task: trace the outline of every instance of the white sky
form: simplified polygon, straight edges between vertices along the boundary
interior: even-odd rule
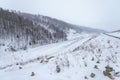
[[[8,9],[18,10],[24,12],[32,13],[35,14],[39,14],[48,16],[62,20],[70,23],[84,26],[91,27],[95,28],[108,30],[108,31],[120,29],[120,0],[0,0],[0,7]]]

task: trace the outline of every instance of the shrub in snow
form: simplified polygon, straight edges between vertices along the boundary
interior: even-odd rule
[[[94,61],[94,57],[93,56],[91,60]]]
[[[99,64],[101,62],[99,61],[95,62]]]
[[[107,70],[103,71],[103,74],[113,80],[114,80],[113,76],[112,76],[111,72],[115,70],[111,67],[109,66],[106,66],[105,69]]]
[[[112,67],[108,66],[105,67],[107,72],[110,72],[114,70]]]
[[[87,63],[85,61],[84,63],[85,67],[87,67]]]
[[[98,66],[96,65],[93,67],[96,69],[98,69]]]
[[[33,72],[32,71],[31,76],[35,76],[35,73]]]
[[[95,76],[94,72],[93,74],[92,72],[90,75],[91,78],[94,78]]]
[[[21,65],[19,68],[20,69],[22,69]]]
[[[16,65],[19,65],[19,63],[16,63]]]
[[[84,79],[88,79],[87,75],[86,77],[85,75]]]
[[[120,72],[115,72],[114,76],[119,77],[120,77]]]
[[[61,70],[58,64],[56,67],[56,71],[58,74]]]
[[[15,49],[16,48],[10,47],[10,50],[14,52],[18,51]]]
[[[38,57],[37,59],[39,62],[40,58],[40,57]]]

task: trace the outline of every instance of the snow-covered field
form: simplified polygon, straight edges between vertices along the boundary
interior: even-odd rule
[[[119,31],[109,33],[109,35],[113,36],[118,37],[120,38],[120,30],[117,30]]]
[[[61,42],[38,47],[26,50],[26,51],[11,52],[8,54],[0,52],[0,80],[120,80],[120,39],[103,34],[91,35],[86,35],[88,36],[82,34],[82,38],[77,34],[76,38],[73,34],[70,34],[69,39],[68,41]],[[105,67],[112,69],[112,70],[107,72]],[[106,75],[102,72],[106,72],[107,73]],[[72,31],[73,33],[75,32],[73,31]],[[74,38],[71,37],[73,36]]]

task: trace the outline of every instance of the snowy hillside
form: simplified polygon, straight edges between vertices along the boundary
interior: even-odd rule
[[[1,8],[0,9],[0,53],[4,48],[4,51],[11,51],[15,52],[19,50],[25,50],[29,48],[38,46],[45,45],[58,42],[65,41],[69,39],[69,32],[71,36],[71,31],[72,29],[75,33],[76,34],[88,34],[99,33],[104,32],[101,30],[93,29],[85,27],[78,27],[75,25],[70,24],[63,21],[62,21],[45,16],[39,15],[34,15],[26,13],[21,13],[21,12],[5,10]]]
[[[107,35],[118,38],[120,39],[120,30],[118,30],[116,31],[111,32]]]
[[[75,32],[71,30],[71,34],[69,35],[69,39],[70,40],[57,43],[47,45],[30,49],[29,49],[25,51],[21,51],[8,54],[0,55],[0,80],[120,80],[120,39],[117,38],[109,35],[113,35],[111,34],[108,33],[104,34],[97,34],[89,35],[83,34],[82,38],[81,35],[75,34]],[[118,34],[120,33],[112,33],[114,34]]]
[[[61,30],[65,30],[65,31],[69,29],[72,29],[78,32],[79,33],[83,32],[90,33],[97,33],[106,32],[106,31],[98,29],[91,28],[83,26],[76,25],[65,22],[57,19],[46,16],[40,15],[35,15],[27,13],[18,13],[18,15],[20,15],[24,17],[25,18],[32,20],[32,21],[37,23],[47,28],[51,25],[53,25]],[[51,29],[50,27],[49,29]]]

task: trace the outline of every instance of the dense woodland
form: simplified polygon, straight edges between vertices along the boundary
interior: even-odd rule
[[[31,17],[34,17],[32,20],[32,18],[31,19],[29,14],[29,17],[24,16],[23,16],[24,14],[19,12],[13,11],[5,10],[1,8],[0,9],[0,45],[7,46],[7,47],[15,49],[15,50],[20,49],[27,49],[28,47],[32,47],[37,45],[41,45],[49,43],[57,42],[59,41],[66,40],[66,36],[67,37],[65,29],[60,28],[60,26],[55,26],[58,24],[54,23],[49,22],[51,21],[46,20],[46,21],[38,15],[34,15],[34,16],[31,15]],[[63,27],[62,25],[61,27]]]

